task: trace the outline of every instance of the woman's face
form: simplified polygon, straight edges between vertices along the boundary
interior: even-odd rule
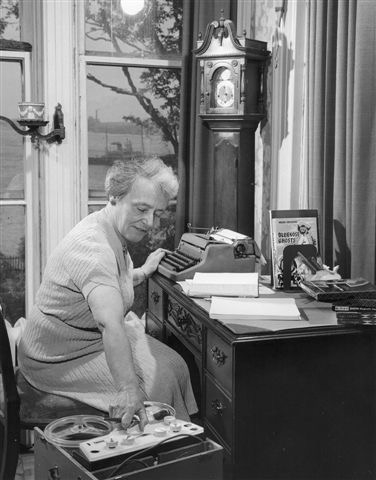
[[[149,179],[142,177],[137,177],[128,194],[118,200],[114,207],[114,214],[115,224],[120,234],[127,240],[133,242],[137,242],[141,240],[153,226],[155,217],[161,214],[167,208],[168,202],[161,190],[159,186]]]

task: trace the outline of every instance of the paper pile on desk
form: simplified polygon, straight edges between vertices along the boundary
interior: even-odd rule
[[[301,320],[300,313],[293,298],[228,298],[216,296],[212,298],[209,314],[210,318],[221,320],[257,320],[261,321],[266,320],[285,320],[294,321]]]
[[[183,289],[186,294],[193,297],[227,296],[244,297],[257,297],[259,293],[258,273],[210,273],[196,272],[193,279],[190,280],[186,280]]]

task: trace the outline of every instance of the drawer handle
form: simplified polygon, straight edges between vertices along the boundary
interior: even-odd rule
[[[202,343],[202,334],[200,325],[196,323],[192,317],[184,308],[177,304],[173,304],[173,303],[169,301],[167,306],[168,312],[168,316],[171,317],[175,324],[187,338],[193,338],[200,346]]]
[[[218,366],[220,366],[224,365],[227,357],[227,355],[216,346],[215,346],[211,348],[211,351],[212,357],[215,362]]]
[[[160,297],[160,295],[155,291],[154,290],[151,294],[151,297],[155,304],[159,303]]]
[[[215,415],[222,416],[225,408],[223,404],[217,399],[216,399],[212,401],[211,405]]]

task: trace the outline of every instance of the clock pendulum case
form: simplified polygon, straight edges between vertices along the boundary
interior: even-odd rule
[[[264,88],[266,64],[270,55],[266,47],[266,42],[258,41],[236,36],[233,21],[223,18],[223,13],[221,18],[208,24],[204,37],[197,40],[197,48],[194,52],[199,62],[200,82],[200,116],[212,132],[214,159],[214,225],[225,227],[252,236],[254,232],[254,135],[258,125],[264,116]]]

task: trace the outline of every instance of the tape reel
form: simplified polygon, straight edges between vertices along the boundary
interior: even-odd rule
[[[65,447],[78,447],[83,442],[88,441],[94,438],[106,435],[112,432],[115,428],[115,424],[99,416],[91,415],[74,415],[61,418],[54,421],[47,425],[44,431],[44,436],[50,442]],[[145,401],[144,403],[149,423],[155,423],[161,420],[167,415],[175,417],[176,413],[174,408],[169,405],[163,403],[151,401]]]
[[[76,415],[62,418],[54,421],[47,425],[44,431],[44,435],[49,442],[66,447],[77,447],[81,442],[89,440],[93,438],[109,434],[113,429],[113,425],[109,422],[98,416],[92,415]]]

